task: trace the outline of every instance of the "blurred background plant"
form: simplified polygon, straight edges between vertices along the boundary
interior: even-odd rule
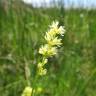
[[[45,66],[49,70],[47,74],[44,78],[39,78],[38,89],[36,90],[39,90],[37,95],[35,96],[95,96],[96,94],[96,77],[95,79],[96,73],[96,27],[96,10],[94,6],[91,8],[87,7],[85,8],[82,4],[82,7],[74,7],[74,3],[70,8],[65,8],[63,2],[64,4],[63,0],[58,0],[60,1],[56,3],[57,0],[51,0],[51,2],[52,6],[47,7],[43,6],[47,4],[44,3],[41,7],[37,7],[31,4],[27,4],[20,0],[0,0],[0,96],[21,96],[21,94],[27,83],[26,80],[25,66],[28,64],[31,71],[31,77],[30,81],[32,82],[34,78],[33,78],[36,73],[36,65],[39,60],[40,60],[38,52],[38,50],[34,50],[34,49],[38,49],[41,44],[45,42],[43,37],[45,33],[45,32],[48,28],[48,26],[52,21],[57,20],[60,22],[60,25],[64,25],[66,28],[67,33],[63,39],[63,44],[61,49],[60,47],[59,54],[54,58],[50,58],[49,61],[50,63]],[[94,0],[94,5],[96,1]],[[85,0],[81,1],[84,2]],[[67,1],[70,2],[70,0]]]

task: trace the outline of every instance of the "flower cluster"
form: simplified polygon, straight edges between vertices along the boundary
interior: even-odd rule
[[[47,71],[48,70],[44,69],[44,65],[47,63],[48,59],[48,57],[51,57],[57,54],[57,50],[58,52],[57,47],[58,47],[63,44],[61,42],[62,39],[58,37],[61,36],[59,35],[63,36],[65,31],[63,26],[59,26],[59,24],[56,20],[56,22],[53,22],[52,25],[51,25],[49,30],[48,31],[47,33],[46,31],[45,38],[45,39],[47,43],[45,45],[41,46],[41,48],[39,50],[39,55],[40,53],[43,57],[43,60],[42,61],[38,63],[38,74],[41,75],[45,75]]]

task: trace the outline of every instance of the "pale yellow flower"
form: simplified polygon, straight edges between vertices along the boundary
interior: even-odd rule
[[[63,36],[65,32],[64,27],[62,26],[59,27],[59,23],[56,21],[57,22],[53,22],[52,25],[51,25],[49,30],[48,31],[47,33],[46,31],[45,37],[44,37],[46,41],[46,44],[42,46],[41,47],[39,50],[39,52],[42,56],[47,58],[53,56],[57,54],[57,47],[61,45],[62,44],[61,41],[63,39],[58,38],[60,34],[62,36]],[[47,63],[48,59],[44,59],[44,60],[41,61],[43,62],[39,62],[38,65],[38,74],[41,75],[45,75],[47,71],[47,70],[42,67]]]
[[[49,47],[48,52],[48,56],[52,56],[57,54],[57,48],[55,47]]]
[[[51,28],[47,33],[46,31],[45,39],[46,41],[50,41],[56,37],[56,35],[62,35],[63,36],[65,32],[65,31],[63,26],[58,27],[58,23],[56,21],[56,25],[54,22],[51,26]]]
[[[38,64],[38,68],[42,67],[42,63],[40,61]]]
[[[60,26],[58,30],[58,34],[62,35],[63,36],[65,32],[64,26]]]
[[[40,61],[37,66],[38,68],[38,74],[41,75],[45,75],[47,72],[47,70],[42,67],[48,62],[48,59],[44,58],[41,63]]]
[[[43,61],[38,63],[38,68],[39,68],[45,65],[48,61],[48,59],[44,59]]]
[[[47,69],[45,69],[42,67],[44,66],[38,68],[38,74],[41,75],[41,76],[46,74],[47,73]]]
[[[40,47],[42,48],[39,49],[39,53],[43,55],[46,55],[47,54],[48,46],[47,44]]]
[[[32,88],[28,86],[24,89],[22,96],[31,96],[32,94]]]
[[[45,40],[48,41],[49,41],[55,38],[58,32],[57,33],[58,29],[50,29],[47,33],[46,31]]]
[[[43,64],[46,64],[48,61],[48,59],[44,58],[43,60]]]
[[[53,39],[54,38],[54,34],[56,33],[46,32],[45,39],[47,41],[49,41]],[[53,30],[53,32],[54,32],[54,31]]]
[[[50,30],[49,32],[48,30],[48,34],[56,36],[57,35],[64,35],[65,31],[64,27],[62,26],[58,27],[54,27],[51,29]]]
[[[58,26],[59,22],[57,21],[53,21],[50,27],[53,28],[59,27]]]
[[[48,44],[52,46],[58,46],[62,45],[61,40],[63,39],[59,39],[56,37],[52,40],[48,41]]]
[[[51,47],[47,44],[43,46],[39,49],[39,53],[45,56],[50,56],[48,57],[55,55],[57,52],[57,48],[55,47]]]

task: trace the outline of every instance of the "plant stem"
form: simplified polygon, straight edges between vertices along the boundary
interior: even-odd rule
[[[30,83],[30,74],[31,76],[29,65],[26,61],[25,64],[25,78],[27,82],[28,86],[32,85]]]

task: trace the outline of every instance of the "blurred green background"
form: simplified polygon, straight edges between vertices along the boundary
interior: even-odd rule
[[[38,79],[37,85],[41,87],[42,88],[42,92],[35,96],[96,96],[96,42],[96,10],[94,9],[87,10],[87,9],[80,8],[74,9],[75,8],[65,9],[61,6],[58,8],[54,6],[55,7],[45,8],[35,8],[30,5],[25,4],[19,0],[15,0],[13,3],[11,0],[4,0],[7,2],[2,3],[2,0],[0,0],[0,96],[21,96],[21,94],[23,90],[26,85],[25,75],[25,64],[28,63],[30,67],[31,73],[31,80],[33,81],[36,69],[36,65],[39,57],[38,50],[41,45],[45,43],[44,39],[44,35],[52,21],[57,20],[59,21],[61,25],[65,26],[66,31],[65,35],[62,39],[63,44],[61,48],[60,47],[59,52],[56,56],[49,59],[49,62],[46,67],[48,71],[47,75],[43,77]]]

